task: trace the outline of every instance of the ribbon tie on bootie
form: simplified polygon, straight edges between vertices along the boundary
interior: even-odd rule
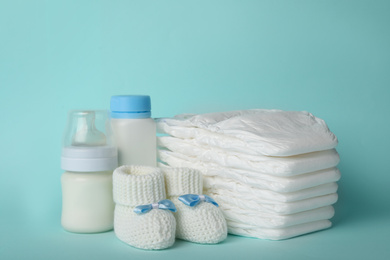
[[[178,198],[181,202],[188,206],[193,207],[197,205],[202,201],[204,201],[212,204],[216,206],[216,207],[220,206],[215,202],[215,200],[210,197],[206,195],[188,194],[184,195],[183,195]]]
[[[175,206],[171,200],[165,199],[166,200],[162,200],[157,203],[148,204],[146,205],[142,205],[135,207],[134,212],[138,214],[144,214],[154,209],[171,210],[169,211],[175,212],[177,211]]]

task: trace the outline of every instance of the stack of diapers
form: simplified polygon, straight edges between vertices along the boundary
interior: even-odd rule
[[[158,155],[162,165],[168,165],[174,167],[188,167],[198,169],[203,173],[204,186],[206,193],[217,201],[226,218],[229,233],[244,236],[275,240],[285,239],[331,227],[330,220],[334,214],[333,204],[337,201],[337,182],[340,178],[340,173],[336,166],[339,162],[339,156],[335,148],[338,142],[336,137],[328,128],[324,121],[307,112],[255,109],[229,112],[192,115],[179,115],[172,118],[162,118],[157,120],[158,132],[166,135],[158,137]]]

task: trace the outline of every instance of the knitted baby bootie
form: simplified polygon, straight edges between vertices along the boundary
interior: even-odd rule
[[[163,172],[158,168],[143,166],[121,166],[114,171],[113,176],[113,194],[115,203],[114,222],[114,230],[117,237],[124,242],[132,246],[143,249],[163,249],[172,246],[175,240],[176,222],[172,212],[176,210],[172,202],[165,200],[166,196]]]
[[[175,213],[176,223],[176,237],[188,241],[198,243],[212,244],[222,242],[227,236],[227,225],[224,217],[216,202],[209,197],[202,194],[203,189],[202,176],[200,172],[194,169],[186,168],[172,168],[164,167],[162,169],[164,173],[166,185],[167,196],[175,205],[178,211]]]

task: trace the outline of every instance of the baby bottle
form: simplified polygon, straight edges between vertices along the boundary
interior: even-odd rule
[[[151,105],[150,96],[140,95],[123,95],[121,96],[112,96],[110,105],[111,109],[111,124],[113,131],[115,142],[118,149],[118,158],[119,166],[124,165],[130,165],[130,164],[151,166],[155,167],[157,163],[156,156],[156,126],[154,121],[151,117]]]
[[[112,137],[110,128],[108,111],[85,111],[75,110],[69,112],[67,126],[64,135],[61,162],[61,168],[66,171],[61,177],[62,189],[62,214],[61,223],[64,229],[71,232],[84,233],[91,233],[107,231],[113,228],[114,205],[112,191],[112,175],[113,171],[117,166],[117,151],[112,142]]]

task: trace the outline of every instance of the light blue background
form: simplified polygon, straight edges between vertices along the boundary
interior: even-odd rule
[[[209,258],[278,259],[389,259],[390,213],[389,200],[390,68],[390,1],[116,1],[36,1],[0,0],[0,222],[0,259],[135,259],[139,257],[173,259],[180,256],[189,259]],[[178,241],[172,249],[156,252],[147,252],[131,248],[117,240],[113,232],[93,235],[67,234],[60,226],[61,202],[60,175],[60,154],[61,138],[68,110],[78,108],[108,108],[110,96],[117,94],[151,94],[153,117],[171,116],[181,113],[195,113],[254,108],[275,108],[287,110],[306,110],[325,120],[330,128],[339,137],[340,168],[342,175],[333,229],[278,242],[230,236],[221,245],[205,246]]]

